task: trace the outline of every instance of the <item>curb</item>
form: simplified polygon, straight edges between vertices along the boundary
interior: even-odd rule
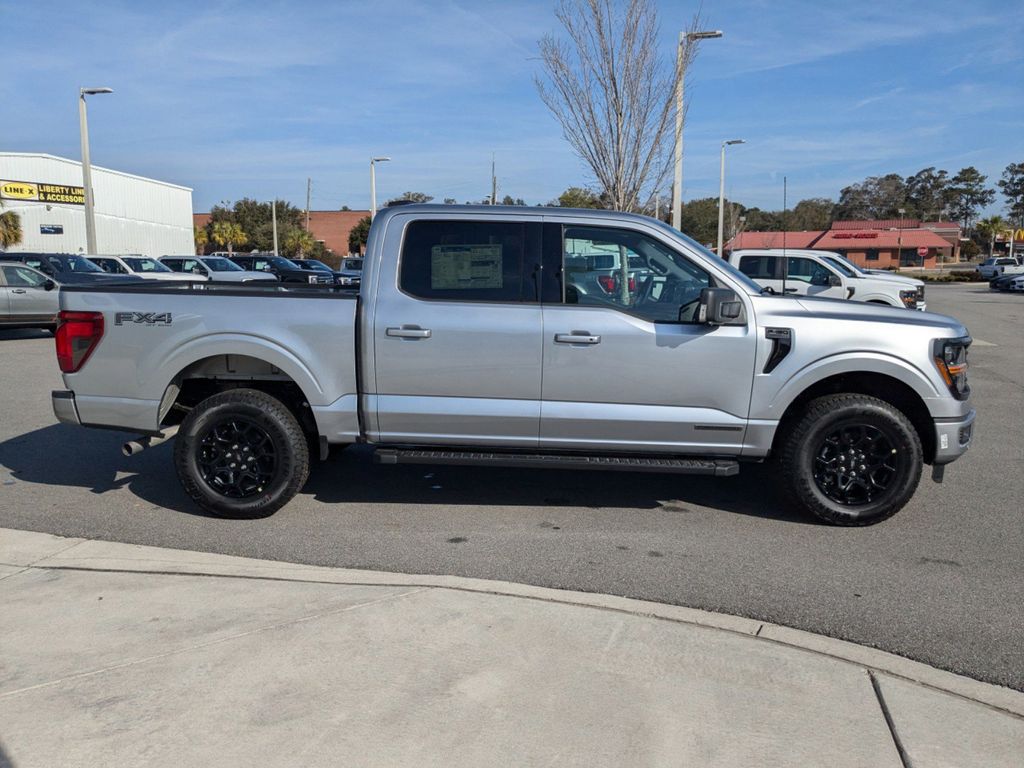
[[[0,565],[24,569],[146,573],[156,575],[254,579],[342,585],[424,587],[536,600],[570,606],[585,607],[674,622],[747,636],[754,640],[782,645],[882,673],[999,710],[1024,719],[1024,694],[998,685],[985,683],[880,650],[784,626],[731,615],[611,595],[564,590],[500,581],[453,576],[397,573],[315,566],[95,540],[67,538],[11,529],[0,529]]]

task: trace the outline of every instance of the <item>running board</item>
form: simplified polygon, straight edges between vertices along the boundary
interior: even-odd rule
[[[448,450],[395,449],[378,449],[374,455],[375,462],[380,464],[479,465],[502,467],[605,470],[669,473],[695,475],[732,476],[739,474],[739,464],[736,460],[713,458],[675,458],[598,456],[487,452]]]

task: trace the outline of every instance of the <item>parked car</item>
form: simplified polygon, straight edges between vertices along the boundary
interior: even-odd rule
[[[231,260],[245,270],[272,274],[281,282],[329,285],[334,283],[333,274],[325,274],[319,271],[308,271],[301,268],[291,261],[281,256],[254,254],[235,254]]]
[[[1017,278],[1022,276],[1014,273],[1009,274],[999,275],[989,281],[989,286],[991,290],[1006,291],[1010,290],[1011,283]]]
[[[1012,276],[1009,281],[1006,290],[1013,292],[1024,292],[1024,275]]]
[[[264,272],[254,272],[245,270],[227,258],[218,256],[177,256],[167,255],[159,258],[160,263],[176,273],[184,273],[212,280],[224,282],[278,281],[274,275]]]
[[[140,282],[115,291],[78,285],[61,291],[62,320],[56,346],[65,388],[51,397],[60,421],[136,431],[142,436],[123,447],[129,454],[175,436],[174,463],[184,490],[202,508],[226,517],[265,517],[287,503],[307,481],[311,449],[325,458],[331,445],[363,443],[376,447],[378,462],[653,471],[724,476],[738,474],[742,462],[774,460],[791,504],[833,524],[871,524],[896,513],[912,497],[925,464],[934,465],[933,478],[969,448],[975,418],[967,378],[968,331],[959,321],[939,315],[783,294],[769,295],[756,282],[676,230],[648,217],[617,212],[477,206],[411,205],[380,210],[372,224],[361,293],[301,285],[199,285],[171,293]],[[613,244],[638,257],[649,276],[635,296],[586,294],[568,288],[576,277],[565,273],[566,241]]]
[[[73,254],[6,253],[1,253],[0,263],[9,262],[23,263],[43,273],[62,284],[123,279],[122,277],[110,275],[84,256]]]
[[[925,283],[921,280],[912,278],[882,270],[870,270],[862,268],[837,252],[800,250],[800,254],[807,252],[817,254],[841,271],[847,270],[853,272],[855,277],[863,277],[891,282],[895,284],[899,284],[905,288],[912,288],[917,291],[917,300],[915,308],[921,311],[926,311],[927,307],[925,299]]]
[[[871,275],[860,276],[844,264],[829,260],[821,252],[809,251],[784,252],[780,249],[738,249],[729,254],[729,262],[760,285],[766,293],[785,293],[801,296],[842,299],[918,310],[919,289],[907,283],[897,282]]]
[[[188,278],[173,271],[159,261],[155,259],[138,255],[122,256],[104,255],[100,256],[90,256],[89,259],[107,273],[135,277],[152,280],[165,280],[180,281],[186,279],[193,279],[204,280],[208,278],[201,276],[195,276]]]
[[[314,259],[294,259],[290,261],[303,270],[325,274],[330,274],[335,284],[352,287],[358,287],[360,283],[361,272],[353,276],[351,272],[339,271],[333,270],[329,265]]]
[[[1019,258],[1013,257],[993,257],[987,259],[978,266],[977,270],[981,278],[987,280],[991,280],[1003,274],[1020,274],[1024,273],[1024,265]]]
[[[55,280],[45,274],[22,263],[12,262],[0,262],[0,327],[9,328],[38,328],[55,329],[59,310],[58,285]]]

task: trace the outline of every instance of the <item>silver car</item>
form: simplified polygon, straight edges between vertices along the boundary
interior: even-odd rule
[[[176,273],[186,273],[195,275],[200,279],[207,279],[215,281],[226,282],[277,281],[273,275],[263,272],[247,271],[225,257],[215,255],[207,256],[168,256],[160,257],[159,262]]]
[[[54,330],[56,323],[56,316],[59,310],[58,287],[56,281],[36,269],[20,263],[1,263],[0,268],[0,328],[43,328]]]

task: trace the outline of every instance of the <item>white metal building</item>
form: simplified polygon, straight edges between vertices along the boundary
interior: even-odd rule
[[[94,166],[92,170],[95,210],[97,249],[100,254],[140,254],[150,256],[194,253],[192,206],[192,192],[190,188]],[[12,210],[19,214],[23,232],[23,242],[11,248],[11,252],[86,253],[83,177],[81,162],[45,154],[0,152],[0,197],[5,211]]]

